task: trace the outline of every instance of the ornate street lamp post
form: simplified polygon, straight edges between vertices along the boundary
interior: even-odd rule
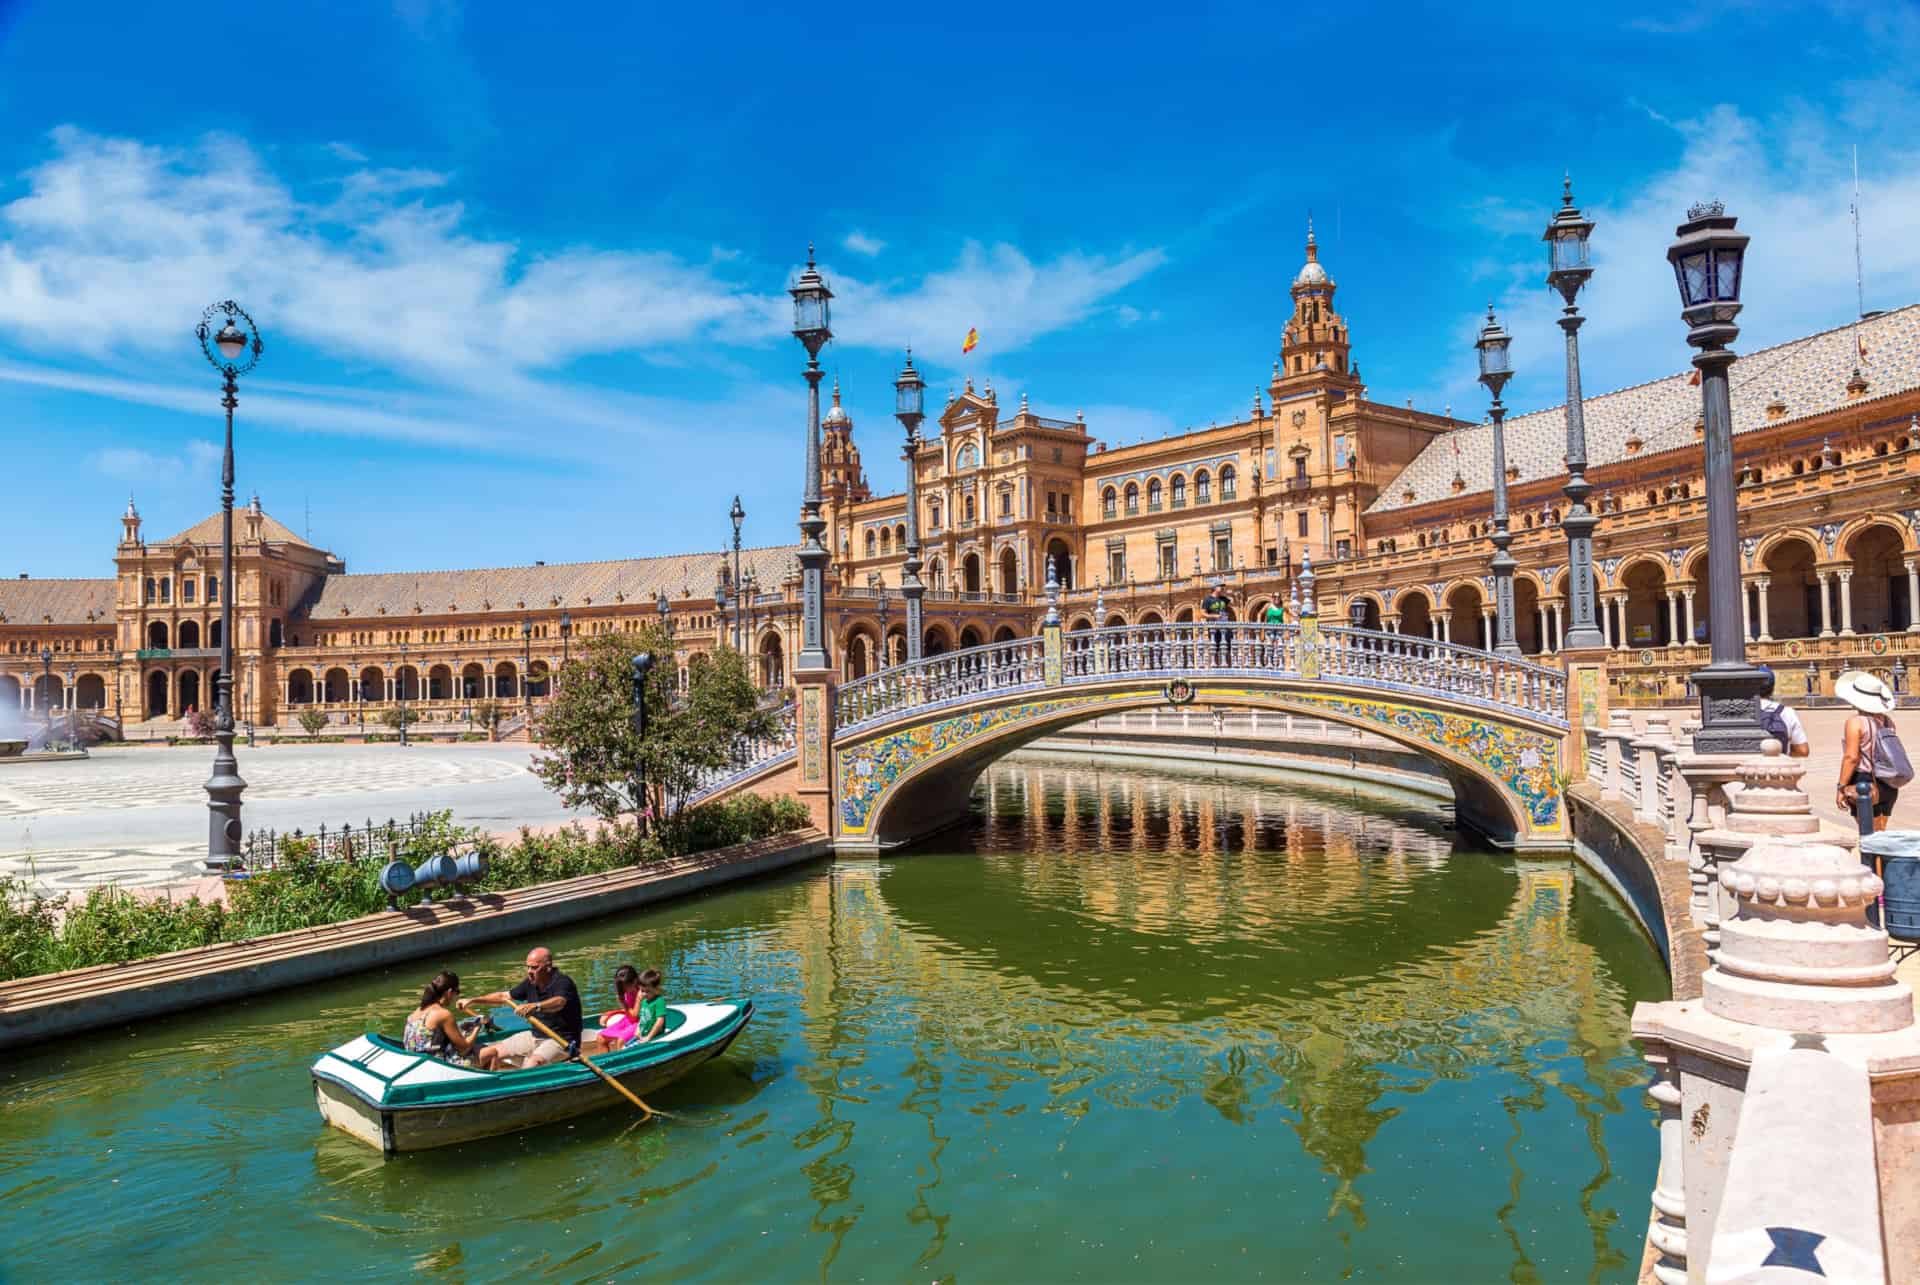
[[[1717,201],[1691,207],[1666,255],[1674,267],[1690,344],[1699,350],[1691,360],[1701,375],[1708,544],[1716,553],[1709,563],[1710,664],[1690,676],[1702,702],[1702,727],[1694,742],[1698,754],[1757,752],[1766,736],[1759,722],[1759,701],[1768,684],[1765,672],[1746,663],[1741,618],[1738,536],[1728,369],[1736,358],[1728,346],[1737,337],[1743,255],[1749,238],[1735,230],[1736,221]]]
[[[746,515],[739,497],[736,493],[729,514],[732,525],[732,580],[735,587],[733,633],[735,651],[744,653],[742,612],[745,606],[742,601],[741,542],[742,526]]]
[[[405,678],[408,665],[409,645],[404,640],[399,647],[401,665],[397,680],[400,720],[399,729],[399,743],[403,746],[409,745],[407,729],[408,713]]]
[[[572,630],[572,624],[570,613],[563,609],[559,621],[563,652],[562,664],[563,672],[570,659],[569,641]]]
[[[51,739],[53,718],[52,707],[51,662],[53,655],[50,647],[43,647],[41,654],[43,665],[43,682],[41,686],[41,700],[47,705],[43,711],[48,724],[48,735]]]
[[[919,443],[919,426],[924,417],[924,381],[913,365],[909,348],[905,365],[896,380],[896,415],[905,430],[906,490],[906,545],[902,579],[902,592],[906,603],[907,659],[909,663],[922,659],[924,585],[919,574],[923,565],[917,513],[917,458]]]
[[[252,318],[237,303],[227,300],[207,308],[196,332],[205,356],[222,376],[222,405],[225,411],[225,437],[221,479],[222,538],[220,667],[216,685],[215,754],[213,772],[205,787],[209,802],[208,867],[225,868],[239,856],[242,829],[241,796],[247,786],[239,774],[233,749],[234,723],[232,706],[233,632],[233,520],[234,480],[233,413],[237,405],[237,378],[255,368],[264,350],[260,334]],[[218,315],[226,318],[217,331],[213,328]]]
[[[889,661],[888,619],[889,605],[886,588],[876,575],[875,593],[879,600],[877,612],[880,632],[880,643],[877,668],[883,670],[888,667]]]
[[[1597,624],[1591,541],[1597,520],[1585,504],[1592,485],[1584,477],[1587,460],[1577,331],[1584,320],[1577,311],[1576,296],[1592,274],[1587,241],[1594,226],[1572,203],[1570,177],[1564,183],[1563,206],[1555,215],[1542,238],[1550,245],[1549,284],[1561,293],[1566,305],[1559,324],[1565,334],[1566,382],[1567,481],[1564,488],[1570,506],[1561,524],[1567,533],[1569,549],[1568,582],[1572,621],[1563,646],[1570,650],[1602,648],[1605,642]]]
[[[824,646],[824,570],[830,555],[820,538],[827,527],[821,513],[821,445],[819,386],[823,373],[817,359],[819,350],[830,338],[830,290],[815,267],[813,248],[810,243],[806,268],[789,292],[794,300],[794,334],[807,350],[808,364],[803,374],[808,384],[808,427],[802,515],[799,525],[804,538],[798,557],[802,570],[802,645],[796,669],[823,670],[830,664]]]
[[[531,697],[530,684],[532,627],[530,617],[523,617],[522,629],[523,639],[523,669],[519,679],[522,691],[524,717],[528,724],[529,738],[531,740]]]
[[[1476,342],[1480,370],[1479,379],[1492,395],[1490,414],[1492,427],[1493,477],[1493,530],[1490,538],[1495,550],[1490,563],[1495,585],[1496,637],[1494,651],[1518,657],[1521,653],[1515,637],[1513,577],[1516,563],[1511,554],[1503,422],[1506,409],[1501,399],[1502,389],[1512,374],[1509,355],[1510,337],[1496,319],[1490,304],[1487,320]]]

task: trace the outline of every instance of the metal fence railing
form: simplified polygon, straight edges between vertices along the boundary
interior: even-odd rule
[[[433,819],[429,813],[414,813],[407,820],[390,819],[382,824],[369,819],[357,827],[348,822],[332,829],[323,824],[310,832],[299,828],[287,831],[268,828],[250,831],[242,841],[240,856],[234,872],[261,871],[275,868],[280,862],[285,841],[313,844],[316,858],[323,861],[360,860],[393,861],[426,832]]]

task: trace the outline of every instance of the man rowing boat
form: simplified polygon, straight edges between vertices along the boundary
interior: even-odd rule
[[[532,1068],[560,1061],[579,1043],[583,1030],[583,1009],[574,980],[555,968],[550,950],[538,946],[526,958],[526,978],[507,991],[460,999],[461,1008],[511,1002],[517,1016],[537,1014],[559,1039],[550,1039],[529,1029],[481,1048],[479,1064],[482,1069]]]

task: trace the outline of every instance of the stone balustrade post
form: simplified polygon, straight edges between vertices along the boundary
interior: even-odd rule
[[[1895,977],[1885,934],[1866,922],[1866,907],[1881,890],[1879,882],[1814,814],[1800,783],[1806,769],[1769,740],[1762,755],[1737,760],[1724,824],[1698,836],[1702,846],[1717,850],[1721,939],[1697,999],[1637,1004],[1631,1026],[1657,1076],[1649,1092],[1660,1108],[1661,1161],[1654,1188],[1649,1238],[1657,1280],[1710,1282],[1772,1279],[1768,1267],[1799,1266],[1811,1277],[1868,1281],[1920,1279],[1920,1239],[1913,1234],[1914,1171],[1920,1168],[1920,1124],[1909,1107],[1920,1040],[1911,990]],[[1684,770],[1699,779],[1717,762],[1690,754]],[[1783,1263],[1778,1233],[1792,1233],[1798,1264]]]
[[[1605,731],[1606,755],[1606,776],[1603,786],[1603,798],[1617,800],[1625,795],[1625,757],[1635,735],[1630,712],[1625,709],[1613,709],[1608,712],[1608,722]]]
[[[1629,743],[1628,751],[1637,756],[1639,790],[1635,808],[1637,818],[1652,824],[1664,824],[1659,788],[1661,781],[1660,753],[1666,746],[1666,715],[1656,713],[1649,715],[1646,730]]]

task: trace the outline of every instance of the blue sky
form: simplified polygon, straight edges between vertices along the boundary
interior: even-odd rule
[[[238,487],[362,571],[571,560],[717,547],[736,490],[758,545],[794,539],[805,401],[784,288],[812,238],[838,297],[828,365],[841,379],[876,488],[901,481],[890,379],[911,342],[938,401],[968,375],[1051,415],[1085,411],[1092,432],[1112,444],[1243,415],[1270,372],[1310,209],[1374,399],[1480,416],[1470,342],[1488,299],[1515,331],[1513,406],[1558,402],[1563,368],[1538,242],[1566,167],[1598,228],[1583,343],[1589,393],[1680,370],[1687,356],[1663,249],[1691,200],[1719,196],[1752,234],[1743,349],[1846,322],[1854,311],[1849,147],[1860,147],[1868,307],[1920,300],[1920,104],[1899,78],[1920,51],[1920,22],[1905,4],[1757,4],[1610,6],[1159,6],[578,6],[551,20],[533,6],[432,3],[222,6],[184,21],[174,6],[0,1],[0,410],[10,477],[0,489],[0,574],[105,575],[129,489],[157,537],[217,506],[218,387],[192,336],[202,307],[232,295],[262,323],[269,351],[240,393]],[[972,325],[983,344],[963,363],[959,342]]]

